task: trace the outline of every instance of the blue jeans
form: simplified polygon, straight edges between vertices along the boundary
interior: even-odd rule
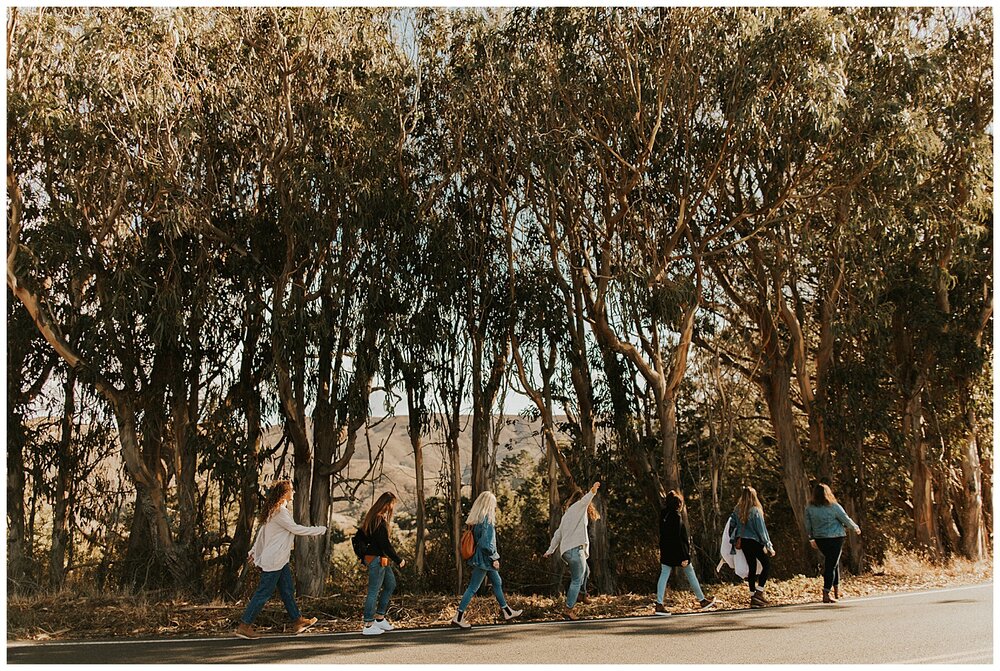
[[[273,594],[276,586],[287,612],[292,621],[298,620],[301,614],[294,601],[294,586],[289,563],[279,570],[275,571],[264,571],[261,576],[259,586],[252,596],[241,618],[241,622],[245,624],[252,624],[263,607]]]
[[[390,599],[396,587],[396,579],[391,566],[381,566],[381,557],[374,557],[368,565],[369,580],[367,596],[364,607],[364,622],[374,621],[376,613],[381,616],[385,616]],[[378,608],[376,612],[376,599],[378,603]]]
[[[582,547],[576,547],[568,550],[562,554],[563,560],[569,565],[570,571],[570,581],[567,593],[567,608],[573,608],[574,607],[582,587],[585,583],[589,573],[589,569],[586,558],[583,553]]]
[[[507,607],[502,588],[502,580],[497,570],[492,568],[482,568],[477,566],[473,568],[469,584],[459,605],[458,610],[465,611],[487,575],[489,575],[493,591],[498,603],[502,609]]]
[[[693,566],[689,561],[687,566],[680,568],[687,580],[688,584],[698,600],[701,601],[706,599],[697,578]],[[657,586],[657,603],[662,604],[667,583],[673,567],[661,564],[661,570]]]

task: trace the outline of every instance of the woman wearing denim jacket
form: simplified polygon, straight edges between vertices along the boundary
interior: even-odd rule
[[[570,581],[566,598],[566,608],[563,613],[564,618],[570,620],[578,620],[574,610],[581,588],[586,581],[586,577],[589,572],[587,561],[589,554],[588,524],[590,520],[596,520],[601,518],[592,502],[600,486],[600,482],[595,482],[586,494],[577,489],[571,497],[558,527],[544,556],[549,558],[558,548],[562,558],[570,568]]]
[[[811,547],[820,550],[824,557],[823,586],[823,603],[834,603],[840,598],[839,583],[839,562],[848,527],[852,529],[858,534],[862,533],[860,527],[849,517],[837,501],[828,485],[818,482],[813,489],[812,501],[805,509],[806,529]],[[833,596],[829,593],[833,589]]]
[[[361,632],[365,635],[379,635],[394,629],[386,617],[389,602],[396,587],[396,579],[390,564],[390,560],[401,568],[406,565],[392,547],[388,533],[397,498],[392,492],[384,492],[366,514],[360,527],[369,541],[363,561],[368,571],[368,591],[364,607],[364,625]]]
[[[769,604],[764,596],[765,584],[769,574],[770,558],[776,555],[767,531],[762,508],[756,491],[753,487],[745,486],[742,491],[737,506],[730,519],[730,531],[733,548],[730,552],[735,553],[735,547],[737,542],[744,553],[749,567],[747,579],[751,595],[750,608],[760,608]],[[759,576],[756,569],[759,561],[762,568]]]
[[[702,590],[691,562],[689,535],[681,517],[684,506],[684,497],[679,491],[671,490],[666,495],[659,522],[659,538],[661,571],[657,585],[656,601],[653,614],[667,616],[671,614],[664,604],[664,592],[673,567],[679,568],[684,574],[689,586],[699,601],[700,608],[706,610],[715,609],[716,599],[706,597]]]
[[[506,602],[502,588],[502,581],[498,571],[500,555],[497,550],[495,524],[497,500],[494,494],[485,490],[477,497],[466,520],[466,525],[472,527],[475,544],[475,550],[468,563],[472,568],[470,581],[451,624],[467,630],[471,625],[465,616],[465,612],[476,592],[482,584],[485,578],[489,576],[493,591],[506,622],[522,614],[522,610],[513,610]]]

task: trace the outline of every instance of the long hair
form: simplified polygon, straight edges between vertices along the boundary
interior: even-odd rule
[[[813,488],[811,504],[815,506],[827,506],[835,504],[837,501],[831,489],[827,484],[821,483],[816,483]]]
[[[261,508],[258,514],[258,521],[262,524],[266,523],[278,509],[281,501],[292,489],[292,484],[287,478],[273,483],[266,494],[264,504]]]
[[[474,526],[487,519],[491,524],[495,524],[496,520],[496,514],[497,500],[494,494],[488,491],[483,491],[476,499],[465,522],[468,526]]]
[[[565,503],[563,507],[564,512],[569,507],[580,500],[584,496],[584,492],[581,489],[577,488],[572,493]],[[590,521],[595,521],[601,519],[601,515],[592,502],[588,505],[587,514]]]
[[[362,522],[361,527],[365,534],[370,534],[380,521],[384,523],[388,529],[391,518],[392,510],[397,500],[396,495],[391,492],[384,492],[375,502],[366,514]]]
[[[684,507],[684,498],[681,492],[674,490],[667,491],[664,501],[664,507],[667,512],[678,512]]]
[[[746,524],[751,508],[757,508],[763,517],[763,509],[755,489],[750,486],[745,486],[741,493],[737,504],[736,511],[741,523]]]

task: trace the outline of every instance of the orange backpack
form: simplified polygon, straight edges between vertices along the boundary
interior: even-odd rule
[[[472,527],[466,527],[466,528],[462,535],[460,542],[460,550],[462,559],[467,560],[471,559],[475,551],[475,541],[472,529]]]

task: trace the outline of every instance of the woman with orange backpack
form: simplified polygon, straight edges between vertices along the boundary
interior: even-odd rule
[[[495,495],[488,491],[484,491],[477,497],[466,520],[466,525],[470,527],[474,545],[467,563],[473,568],[469,584],[457,609],[457,613],[451,621],[451,625],[468,630],[472,626],[464,615],[476,592],[488,576],[505,621],[511,620],[522,614],[522,610],[513,610],[507,603],[503,594],[501,578],[499,574],[500,556],[497,550],[495,525],[497,501]],[[463,540],[463,558],[466,553],[465,548],[467,535]]]

